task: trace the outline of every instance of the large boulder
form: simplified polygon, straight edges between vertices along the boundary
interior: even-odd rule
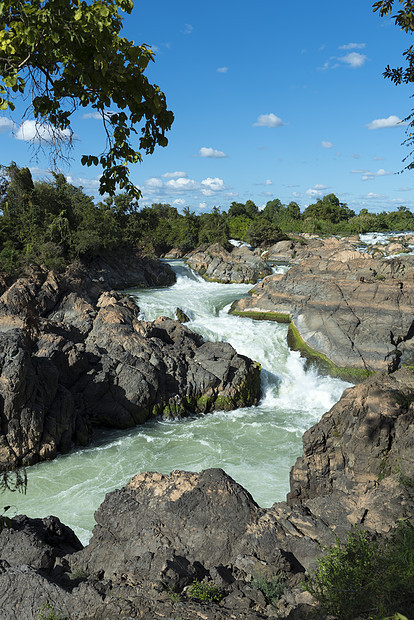
[[[357,258],[371,259],[371,255],[357,249],[360,244],[359,240],[351,238],[345,238],[329,237],[324,239],[316,237],[312,239],[305,235],[292,235],[292,239],[280,241],[267,249],[265,255],[265,260],[274,263],[289,263],[294,264],[306,259],[312,258],[323,259],[332,259],[344,262]]]
[[[362,524],[377,532],[387,532],[396,521],[413,515],[413,503],[409,484],[414,478],[413,448],[414,444],[414,373],[406,367],[390,375],[383,373],[375,375],[356,386],[346,390],[338,403],[313,427],[303,435],[303,456],[298,459],[290,474],[290,490],[288,501],[290,505],[304,504],[315,514],[321,517],[328,515],[331,521],[337,524],[344,519],[350,523]]]
[[[232,246],[229,251],[219,244],[215,244],[208,247],[201,247],[193,251],[189,256],[187,260],[188,265],[205,279],[211,281],[226,283],[255,283],[260,279],[272,273],[271,269],[262,258],[255,253],[246,246],[236,247]]]

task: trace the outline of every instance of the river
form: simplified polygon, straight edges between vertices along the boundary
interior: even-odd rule
[[[301,438],[304,431],[317,421],[340,397],[347,384],[340,380],[322,376],[313,368],[306,370],[299,353],[290,351],[286,343],[287,326],[268,321],[255,321],[229,315],[227,311],[234,300],[247,295],[250,285],[226,285],[206,282],[191,272],[182,261],[170,261],[177,274],[177,283],[167,289],[128,290],[136,299],[143,319],[152,320],[161,315],[174,318],[176,308],[180,307],[190,318],[189,327],[210,340],[224,340],[230,342],[238,352],[256,360],[262,364],[262,397],[257,407],[239,409],[229,412],[220,412],[174,421],[157,420],[126,431],[98,431],[89,446],[28,469],[28,486],[26,495],[6,493],[1,496],[2,506],[12,504],[8,515],[24,513],[31,517],[57,516],[74,530],[84,544],[89,540],[94,523],[93,514],[108,491],[121,487],[136,473],[146,471],[168,473],[174,469],[199,471],[208,467],[221,467],[237,481],[247,488],[260,505],[266,507],[285,498],[289,485],[289,470],[302,450]]]

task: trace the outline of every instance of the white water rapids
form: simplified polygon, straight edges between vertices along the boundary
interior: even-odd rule
[[[178,306],[192,319],[187,326],[210,340],[224,340],[230,342],[238,352],[256,360],[262,364],[262,398],[258,406],[185,419],[180,421],[153,421],[126,431],[97,432],[92,445],[28,469],[28,487],[26,495],[6,493],[0,497],[1,506],[12,505],[8,515],[24,513],[31,517],[43,517],[53,514],[72,527],[84,544],[89,540],[94,523],[93,514],[108,491],[121,487],[135,474],[144,471],[168,473],[174,469],[199,471],[208,467],[221,467],[237,481],[246,487],[260,505],[267,506],[284,499],[289,487],[289,470],[302,450],[301,435],[312,425],[338,400],[347,384],[337,379],[320,376],[315,369],[306,370],[298,352],[289,351],[286,342],[287,326],[268,321],[257,321],[228,315],[231,302],[246,295],[251,286],[208,283],[196,276],[180,261],[171,261],[178,277],[176,284],[168,288],[128,291],[135,295],[143,317],[149,321],[161,315],[174,318]]]

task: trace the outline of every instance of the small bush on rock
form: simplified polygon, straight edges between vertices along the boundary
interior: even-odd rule
[[[270,576],[262,574],[258,574],[253,577],[251,585],[262,592],[266,600],[266,602],[274,606],[275,606],[284,592],[286,579],[283,574],[275,574]]]
[[[65,617],[60,609],[56,609],[53,604],[46,602],[39,611],[39,620],[65,620]]]
[[[209,602],[219,602],[223,597],[222,593],[218,586],[213,583],[209,582],[201,582],[198,580],[194,580],[192,584],[189,588],[187,592],[188,597],[196,599],[200,601]]]
[[[342,620],[352,620],[356,618],[378,620],[402,613],[408,617],[413,617],[414,609],[414,529],[412,525],[401,522],[387,541],[370,540],[366,532],[356,530],[348,534],[346,543],[342,546],[338,539],[335,546],[329,548],[327,555],[318,560],[318,568],[311,573],[305,587],[315,598],[324,612]]]

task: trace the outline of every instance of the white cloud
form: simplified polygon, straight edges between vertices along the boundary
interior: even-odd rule
[[[50,125],[37,123],[35,120],[25,120],[16,133],[16,139],[31,142],[41,142],[39,141],[52,142],[58,139],[58,140],[67,141],[73,138],[73,134],[70,129],[61,130],[54,128]]]
[[[226,188],[222,179],[216,177],[214,178],[209,177],[201,181],[201,184],[203,187],[201,191],[204,196],[210,196],[214,193],[226,189]]]
[[[207,158],[224,158],[228,156],[222,151],[208,147],[201,147],[199,151],[199,153],[200,157]]]
[[[221,178],[215,177],[216,178],[208,177],[200,181],[187,177],[185,172],[176,172],[167,172],[161,177],[152,177],[146,180],[143,185],[143,197],[141,202],[167,202],[178,207],[183,207],[190,202],[217,195],[217,193],[229,189]]]
[[[272,127],[271,128],[275,127],[279,127],[284,125],[283,121],[273,113],[263,114],[259,115],[257,121],[252,126]]]
[[[91,119],[102,120],[102,113],[101,113],[97,111],[93,111],[95,112],[86,113],[82,115],[82,119]],[[115,112],[108,110],[103,113],[105,118],[109,119]]]
[[[332,142],[328,141],[322,141],[321,144],[322,147],[326,149],[329,149],[333,147],[334,146]]]
[[[401,187],[397,189],[399,190],[397,191],[401,191],[403,192],[408,191],[412,191],[413,188],[411,187]]]
[[[391,173],[383,169],[380,169],[376,172],[365,171],[362,177],[363,181],[367,180],[371,180],[375,178],[376,177],[387,176],[391,174]]]
[[[193,32],[194,28],[193,26],[189,24],[185,24],[184,33],[185,34],[191,34]]]
[[[222,67],[217,68],[217,72],[222,73],[227,73],[228,71],[228,67],[224,66]]]
[[[367,194],[366,193],[365,198],[372,200],[370,199],[377,199],[384,198],[384,196],[376,193],[371,192]]]
[[[97,176],[91,179],[90,178],[74,177],[70,175],[65,176],[67,182],[77,187],[82,186],[85,191],[89,192],[96,193],[100,186],[100,178]]]
[[[172,178],[172,179],[176,178],[187,177],[187,173],[182,171],[176,171],[172,172],[168,172],[161,175],[164,178]]]
[[[197,182],[191,179],[181,177],[176,179],[172,179],[166,182],[166,187],[171,190],[179,192],[179,193],[196,189],[198,189],[198,185]]]
[[[389,117],[376,119],[366,125],[368,129],[373,130],[392,127],[396,127],[400,125],[405,124],[398,116],[394,115],[390,115]]]
[[[360,159],[360,155],[355,153],[352,153],[351,157],[355,159]]]
[[[324,195],[325,191],[329,186],[318,184],[317,184],[312,188],[310,188],[305,191],[305,194],[313,198],[320,197]]]
[[[40,168],[36,166],[30,166],[29,169],[33,177],[34,176],[46,176],[50,177],[51,173],[49,169],[44,168]]]
[[[367,59],[367,55],[361,54],[357,52],[350,52],[350,53],[342,57],[341,57],[337,59],[347,64],[351,67],[353,68],[357,68],[362,67],[365,63]]]
[[[207,204],[204,202],[200,202],[199,204],[199,208],[202,209],[203,209],[207,208]]]
[[[362,175],[361,179],[364,181],[368,180],[372,180],[376,177],[379,177],[391,175],[393,173],[386,171],[387,170],[381,168],[374,172],[364,169],[354,169],[350,170],[351,175],[352,174],[360,174]]]
[[[339,49],[343,50],[362,49],[366,47],[366,44],[364,43],[348,43],[350,44],[346,44],[339,47]]]
[[[163,184],[162,180],[154,177],[150,178],[145,181],[145,185],[146,189],[157,189],[162,188]]]
[[[102,115],[98,112],[92,112],[90,113],[86,113],[82,115],[82,119],[94,119],[98,120],[102,119]]]
[[[265,182],[265,185],[270,186],[268,185],[273,185],[273,182],[269,179],[268,178]]]
[[[15,128],[15,123],[10,119],[6,117],[0,117],[0,133],[4,133],[8,131],[13,131]]]

